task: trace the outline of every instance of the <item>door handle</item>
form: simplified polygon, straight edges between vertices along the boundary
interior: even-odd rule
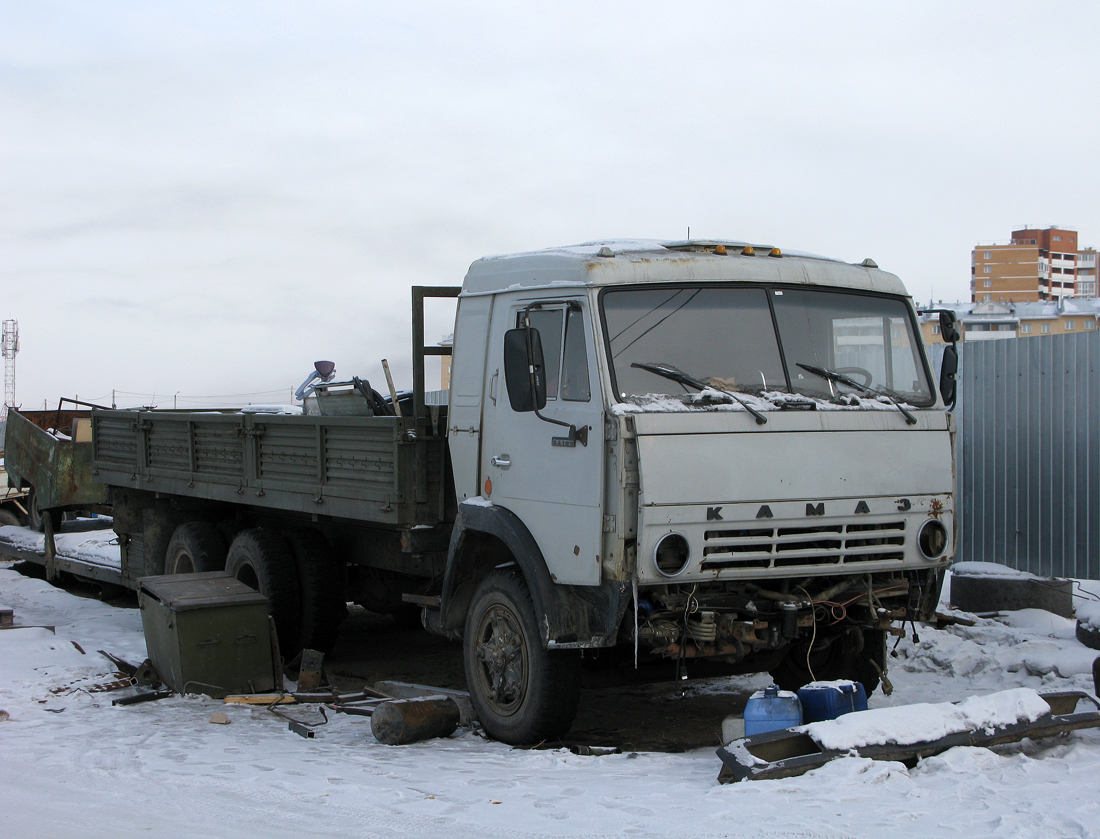
[[[506,455],[501,455],[499,456],[493,456],[489,459],[491,464],[502,469],[506,469],[511,466],[511,459]]]

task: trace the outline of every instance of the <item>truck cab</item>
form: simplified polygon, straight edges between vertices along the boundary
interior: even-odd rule
[[[858,678],[870,693],[886,676],[885,637],[905,621],[930,617],[954,549],[954,419],[934,384],[911,301],[899,279],[867,260],[857,265],[747,242],[603,242],[479,260],[468,271],[458,303],[446,434],[458,508],[435,629],[464,639],[468,685],[482,722],[500,740],[526,742],[562,734],[575,713],[581,651],[624,645],[639,655],[664,657],[682,673],[697,659],[719,659],[744,672],[769,671],[782,686],[793,688],[815,679]]]

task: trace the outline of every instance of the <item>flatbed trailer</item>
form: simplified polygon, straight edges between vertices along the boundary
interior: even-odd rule
[[[62,573],[103,586],[111,586],[121,588],[135,588],[128,584],[117,558],[98,558],[94,560],[78,550],[71,550],[67,543],[80,539],[79,534],[91,531],[108,531],[111,526],[110,518],[104,518],[97,522],[89,520],[63,523],[59,532],[53,534],[52,559],[46,536],[28,528],[0,532],[0,556],[15,561],[28,562],[46,568],[49,576],[53,578]]]

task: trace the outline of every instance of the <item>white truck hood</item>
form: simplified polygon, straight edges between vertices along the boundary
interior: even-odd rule
[[[941,411],[914,411],[919,423],[911,425],[896,411],[804,412],[768,412],[766,425],[758,425],[746,412],[700,411],[687,413],[644,413],[632,415],[638,442],[641,500],[642,506],[706,504],[879,496],[941,495],[953,493],[951,415]]]

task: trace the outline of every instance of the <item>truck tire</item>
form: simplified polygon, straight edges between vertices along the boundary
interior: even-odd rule
[[[26,498],[25,505],[28,511],[28,526],[37,531],[44,533],[46,528],[46,516],[51,517],[54,534],[60,532],[64,515],[62,510],[56,509],[44,510],[39,507],[37,492],[30,486],[29,494]]]
[[[861,682],[868,697],[878,687],[880,680],[879,672],[872,662],[878,658],[877,650],[882,644],[882,631],[851,629],[845,633],[837,636],[826,646],[811,653],[807,663],[808,642],[793,644],[788,654],[771,672],[772,678],[781,689],[794,691],[814,680],[821,681],[848,680]]]
[[[0,510],[0,526],[21,526],[18,517],[13,513],[7,510]]]
[[[335,644],[339,628],[347,612],[340,567],[333,556],[328,541],[319,531],[309,528],[287,530],[283,535],[290,547],[296,567],[300,597],[300,617],[298,641],[300,647],[328,653]]]
[[[522,577],[510,568],[489,573],[477,586],[466,618],[463,646],[467,685],[476,714],[487,734],[496,739],[514,745],[530,744],[561,737],[571,727],[579,702],[579,652],[570,650],[552,651],[543,648],[530,592]]]
[[[197,573],[223,570],[226,566],[227,548],[225,540],[216,526],[209,522],[196,521],[184,523],[176,528],[167,546],[164,570],[165,574]]]
[[[269,598],[269,611],[274,621],[282,655],[290,659],[297,651],[300,611],[297,572],[294,560],[287,542],[273,531],[260,528],[242,530],[234,539],[227,554],[225,570],[235,578]]]

